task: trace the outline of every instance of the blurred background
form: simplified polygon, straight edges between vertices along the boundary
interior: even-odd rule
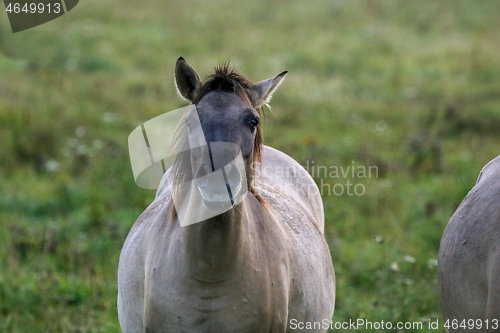
[[[185,105],[176,93],[173,76],[176,59],[181,55],[204,77],[211,74],[214,66],[226,60],[255,82],[288,70],[289,74],[273,98],[264,123],[264,142],[290,155],[301,163],[327,167],[376,166],[379,174],[370,178],[314,175],[323,190],[327,235],[338,280],[334,322],[360,318],[381,321],[442,321],[437,288],[437,254],[442,233],[454,210],[472,187],[482,166],[499,154],[500,92],[500,4],[495,1],[396,1],[390,0],[326,1],[178,1],[85,0],[62,17],[45,25],[12,35],[5,12],[0,13],[0,195],[0,332],[119,332],[116,307],[118,258],[125,237],[138,216],[152,201],[156,192],[135,186],[128,155],[127,136],[138,124]],[[327,192],[329,184],[363,184],[364,196]]]

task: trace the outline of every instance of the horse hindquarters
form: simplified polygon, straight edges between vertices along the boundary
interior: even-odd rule
[[[487,332],[484,321],[495,317],[499,318],[500,304],[498,299],[499,294],[499,282],[500,265],[499,254],[500,240],[498,227],[500,223],[497,199],[500,195],[500,185],[495,181],[496,177],[487,179],[480,177],[481,181],[470,191],[450,220],[443,235],[439,252],[439,262],[438,266],[440,293],[444,319],[450,321],[455,320],[459,322],[473,320],[482,320],[484,325],[478,330],[476,323],[473,330],[467,330],[463,332]],[[458,327],[456,330],[450,328],[450,332],[462,332],[463,328]]]
[[[490,256],[488,271],[488,295],[486,307],[486,318],[492,325],[490,329],[486,332],[496,332],[500,331],[500,249],[491,255]]]
[[[439,278],[441,302],[445,322],[452,326],[453,320],[459,324],[456,330],[450,328],[450,332],[454,333],[491,332],[498,332],[500,327],[500,256],[497,252],[488,261],[488,265],[481,265],[476,261],[458,261],[452,259],[453,253],[464,254],[459,250],[454,248],[455,252],[450,250],[447,254],[440,253],[439,261],[440,265]],[[465,320],[467,326],[472,318],[474,321],[474,329],[465,329],[459,325]],[[465,275],[464,272],[474,272],[474,274]],[[481,322],[481,327],[476,323],[479,319]]]
[[[475,319],[484,319],[486,308],[486,282],[484,270],[479,268],[476,260],[473,259],[469,250],[463,247],[465,244],[454,238],[449,234],[449,229],[448,227],[442,239],[438,260],[439,264],[438,269],[438,274],[441,306],[443,311],[443,317],[446,323],[450,325],[454,322],[458,322],[458,326],[455,330],[450,328],[450,332],[454,333],[463,332],[484,332],[484,330],[464,330],[460,327],[460,323],[464,320]],[[467,272],[473,272],[476,274],[467,274]]]

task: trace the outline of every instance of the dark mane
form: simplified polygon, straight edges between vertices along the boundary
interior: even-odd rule
[[[202,82],[200,89],[193,101],[193,104],[197,104],[207,94],[212,91],[219,90],[229,92],[233,92],[239,95],[241,98],[250,102],[260,116],[263,116],[263,110],[261,106],[256,108],[249,89],[254,85],[249,79],[242,75],[235,72],[234,68],[230,68],[228,61],[216,67],[215,68],[215,73],[207,77],[207,79]],[[259,124],[256,129],[255,139],[253,153],[253,162],[261,162],[262,136],[261,125]]]
[[[202,82],[200,89],[192,103],[196,104],[208,93],[215,90],[219,90],[238,93],[242,97],[250,98],[249,94],[249,90],[253,84],[248,78],[235,72],[234,68],[230,68],[228,62],[227,62],[215,67],[215,73],[207,77],[207,79]]]

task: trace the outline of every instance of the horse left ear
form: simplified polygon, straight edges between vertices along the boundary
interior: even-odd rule
[[[254,107],[258,108],[264,105],[268,105],[271,99],[273,94],[278,87],[283,81],[288,71],[285,71],[273,78],[261,81],[255,84],[251,88],[252,94]]]
[[[193,102],[195,95],[198,91],[201,85],[199,77],[195,70],[181,57],[177,61],[175,69],[175,81],[176,85],[179,95],[187,101]]]

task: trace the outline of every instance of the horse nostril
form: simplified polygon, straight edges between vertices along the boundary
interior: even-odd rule
[[[206,174],[209,174],[211,171],[211,169],[209,165],[205,164],[204,163],[203,167]]]
[[[238,168],[234,162],[231,162],[224,168],[225,170],[228,183],[231,186],[236,186],[240,184],[241,180],[241,174]]]
[[[209,165],[205,164],[202,164],[197,170],[195,174],[195,176],[196,178],[203,177],[207,175],[212,171]]]
[[[195,183],[199,186],[205,186],[208,184],[208,180],[207,177],[204,176],[208,175],[211,171],[211,168],[206,164],[204,164],[200,166],[195,173]]]
[[[224,168],[225,173],[228,184],[232,187],[238,186],[241,181],[241,173],[235,163],[232,162],[227,165]],[[209,185],[209,177],[205,177],[210,174],[212,171],[210,166],[206,164],[203,164],[196,170],[195,175],[195,181],[197,185],[201,187],[205,187]]]

